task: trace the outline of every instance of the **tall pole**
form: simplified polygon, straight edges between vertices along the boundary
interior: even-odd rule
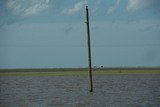
[[[90,88],[90,92],[93,92],[93,88],[92,77],[92,66],[91,62],[92,64],[91,59],[91,49],[90,36],[90,32],[89,19],[89,10],[87,5],[86,8],[86,18],[87,32],[87,37],[88,51],[88,63],[89,69],[88,67],[89,74],[89,78]]]

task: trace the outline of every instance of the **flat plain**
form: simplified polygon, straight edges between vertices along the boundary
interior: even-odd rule
[[[0,76],[87,76],[88,74],[88,73],[87,69],[83,68],[73,69],[75,68],[67,68],[69,69],[61,68],[57,69],[0,69]],[[160,74],[160,70],[159,68],[153,69],[134,69],[128,68],[130,69],[93,69],[93,75],[107,75],[124,74]]]
[[[141,69],[121,70],[123,69],[115,70],[93,70],[93,91],[91,94],[89,91],[88,73],[86,69],[77,70],[73,69],[68,70],[64,69],[60,69],[56,70],[50,69],[32,70],[25,69],[21,70],[1,70],[0,75],[0,107],[160,107],[160,70],[156,69],[152,70],[151,69],[145,70]]]

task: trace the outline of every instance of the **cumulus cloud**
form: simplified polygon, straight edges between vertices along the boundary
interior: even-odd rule
[[[14,14],[19,15],[25,17],[34,15],[39,13],[43,11],[49,7],[49,1],[51,0],[8,0],[6,3],[8,8],[12,10]]]
[[[146,8],[153,7],[158,9],[160,4],[160,0],[128,0],[128,4],[126,10],[130,12],[134,12],[135,11]]]
[[[121,0],[117,0],[114,5],[110,7],[107,11],[107,14],[112,14],[116,9],[119,4],[120,4]]]
[[[150,5],[143,1],[148,1],[146,0],[129,0],[128,2],[127,9],[126,7],[127,11],[135,11],[145,7],[148,5]]]
[[[133,12],[143,9],[149,8],[153,8],[159,11],[160,9],[160,0],[130,0],[126,1],[129,3],[126,5],[126,10],[129,12]],[[118,0],[110,7],[109,8],[107,11],[107,14],[111,14],[115,11],[122,1],[123,0]]]
[[[60,13],[65,14],[71,15],[75,14],[80,11],[87,2],[85,1],[81,1],[77,3],[71,8],[67,8],[65,9]]]

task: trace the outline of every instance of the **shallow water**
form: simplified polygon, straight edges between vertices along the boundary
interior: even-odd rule
[[[82,76],[25,76],[12,76],[0,77],[0,107],[160,107],[160,75],[107,75],[103,76],[93,76],[94,93],[90,93],[88,90],[88,77]]]

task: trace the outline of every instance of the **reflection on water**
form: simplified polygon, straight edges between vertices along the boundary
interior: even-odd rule
[[[34,76],[27,76],[19,77],[21,76],[13,77],[0,77],[0,107],[160,107],[160,75],[110,75],[106,76],[94,76],[94,92],[89,94],[88,87],[88,78],[84,76],[78,76],[80,77],[72,76],[51,76],[47,77],[47,76],[42,77]]]

